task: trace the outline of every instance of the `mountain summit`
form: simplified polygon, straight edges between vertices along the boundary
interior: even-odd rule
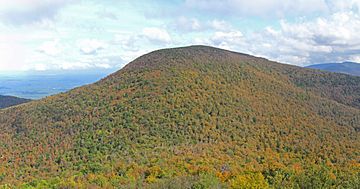
[[[360,78],[341,74],[330,73],[281,64],[252,56],[205,46],[186,47],[160,50],[141,56],[117,72],[95,83],[37,101],[0,111],[0,183],[15,186],[42,187],[53,187],[150,188],[198,188],[221,187],[239,188],[244,187],[265,188],[269,187],[282,188],[340,187],[351,188],[359,185],[360,123]]]

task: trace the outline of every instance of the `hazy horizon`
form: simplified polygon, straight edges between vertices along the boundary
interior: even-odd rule
[[[93,83],[116,71],[108,69],[107,70],[67,71],[58,72],[54,71],[40,72],[32,72],[13,74],[8,73],[6,74],[0,74],[0,95],[14,96],[23,98],[32,99],[40,99],[52,95],[68,91],[74,88]]]

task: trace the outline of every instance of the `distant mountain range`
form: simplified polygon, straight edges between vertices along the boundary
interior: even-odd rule
[[[9,107],[20,104],[25,103],[31,101],[28,99],[21,98],[10,96],[6,96],[0,95],[0,109]]]
[[[89,70],[83,71],[70,71],[66,72],[62,71],[40,72],[5,74],[0,73],[0,94],[19,97],[29,99],[39,99],[48,96],[61,93],[77,87],[95,82],[115,71],[111,69],[101,69],[96,71]]]
[[[360,63],[350,62],[344,62],[342,63],[332,63],[316,64],[308,66],[306,67],[309,68],[316,69],[333,72],[349,74],[350,75],[360,76]]]

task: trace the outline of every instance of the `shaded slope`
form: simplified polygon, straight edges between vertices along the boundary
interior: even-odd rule
[[[323,75],[305,69],[273,63],[264,59],[204,46],[160,50],[140,57],[121,70],[94,84],[75,89],[67,93],[58,95],[0,112],[0,126],[3,131],[0,135],[0,169],[5,175],[1,182],[6,183],[30,182],[35,178],[52,179],[59,176],[67,182],[76,174],[78,182],[92,183],[91,177],[101,178],[114,186],[130,184],[135,180],[144,179],[144,184],[181,176],[195,176],[204,173],[212,173],[224,183],[229,183],[239,175],[250,171],[263,173],[269,181],[268,171],[281,170],[298,178],[301,173],[296,169],[306,170],[329,163],[339,179],[333,182],[338,184],[348,179],[358,172],[359,150],[359,137],[360,113],[356,103],[352,106],[328,95],[322,95],[322,91],[309,84],[301,85],[308,75],[321,79]],[[359,87],[359,83],[349,83],[349,88]],[[290,184],[301,185],[294,180],[285,180]],[[329,75],[329,78],[336,80],[338,74]],[[315,78],[314,85],[318,84]]]
[[[322,97],[333,100],[339,103],[359,109],[360,109],[360,87],[359,85],[360,81],[360,77],[352,76],[344,74],[340,74],[317,70],[309,69],[298,69],[295,67],[286,66],[280,71],[284,74],[289,75],[290,80],[297,86],[315,94]]]
[[[24,103],[31,101],[29,99],[25,99],[11,96],[6,96],[0,95],[0,109],[9,107]]]

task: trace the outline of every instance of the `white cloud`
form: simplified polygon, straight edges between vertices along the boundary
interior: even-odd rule
[[[113,12],[105,10],[101,10],[103,11],[98,12],[99,17],[102,18],[113,20],[115,20],[115,21],[119,19],[117,15]]]
[[[348,60],[353,62],[357,62],[360,63],[360,54],[358,55],[351,55],[349,59]]]
[[[23,70],[33,70],[38,71],[57,70],[77,70],[96,69],[109,69],[114,67],[114,65],[110,65],[110,63],[106,63],[86,62],[74,62],[68,61],[70,62],[64,61],[58,61],[54,60],[51,64],[47,63],[40,63],[30,64],[24,67]]]
[[[315,63],[351,60],[359,62],[360,52],[360,11],[360,0],[255,0],[251,1],[239,0],[186,0],[182,2],[169,4],[157,3],[146,6],[137,7],[138,3],[133,4],[131,1],[118,3],[125,6],[114,6],[114,2],[102,1],[50,0],[0,0],[0,70],[47,69],[83,69],[119,67],[139,56],[150,51],[161,48],[194,44],[201,44],[210,45],[265,57],[273,60],[300,65]],[[161,16],[149,18],[144,18],[150,8]]]
[[[95,67],[107,69],[112,68],[112,66],[106,63],[97,63],[99,64],[95,64]]]
[[[242,44],[244,41],[244,35],[241,33],[243,32],[237,31],[224,32],[218,31],[220,32],[215,32],[213,36],[210,39],[211,42],[216,46],[223,48],[230,49]]]
[[[199,20],[195,18],[189,18],[182,16],[175,20],[175,28],[180,31],[190,32],[193,31],[199,31],[203,29],[203,26],[201,25]]]
[[[230,24],[223,20],[218,20],[217,19],[210,21],[209,24],[210,27],[215,30],[222,31],[228,31],[232,29],[232,26]]]
[[[205,21],[200,21],[199,19],[195,18],[190,18],[182,16],[175,20],[172,26],[178,31],[183,32],[203,32],[207,30],[227,31],[229,31],[233,28],[230,24],[223,20],[216,19]]]
[[[360,35],[357,34],[360,29],[360,15],[351,12],[343,12],[335,13],[328,17],[320,17],[311,21],[300,21],[296,23],[290,23],[286,21],[280,21],[280,29],[275,29],[271,27],[266,27],[263,31],[257,32],[249,32],[245,34],[238,30],[232,29],[228,31],[215,31],[211,36],[197,37],[193,41],[202,44],[207,44],[223,48],[242,52],[264,57],[281,62],[299,65],[307,65],[313,63],[332,62],[349,60],[358,61],[360,56]]]
[[[80,51],[84,54],[88,55],[93,54],[95,54],[102,49],[106,48],[107,46],[108,45],[104,42],[99,40],[93,39],[84,39],[86,40],[82,40],[78,41],[78,45],[80,49]]]
[[[36,71],[46,71],[48,69],[47,66],[48,65],[42,64],[34,64],[33,70],[34,69]]]
[[[69,70],[88,69],[92,67],[89,63],[77,62],[63,62],[60,64],[58,64],[56,69],[67,70]]]
[[[1,7],[0,8],[0,20],[6,23],[14,25],[32,24],[33,23],[40,22],[44,19],[53,19],[61,8],[71,2],[73,2],[76,0],[11,0],[13,1],[5,0],[0,0]]]
[[[38,51],[47,55],[51,56],[55,56],[62,52],[62,50],[60,46],[59,45],[59,40],[56,40],[52,41],[45,42],[39,47]]]
[[[280,55],[285,53],[300,57],[306,57],[306,59],[301,59],[301,63],[305,64],[329,61],[332,62],[340,56],[347,60],[354,54],[360,53],[360,37],[357,32],[360,31],[360,17],[352,12],[343,12],[341,13],[336,13],[328,18],[319,18],[313,21],[294,23],[281,22],[281,29],[275,33],[270,31],[269,35],[270,39],[278,51],[276,53]]]
[[[338,12],[349,11],[359,12],[360,10],[360,0],[329,0],[327,1],[326,1],[330,10],[334,12]]]
[[[209,12],[207,13],[226,15],[252,16],[279,17],[283,17],[290,14],[294,15],[298,15],[317,12],[328,12],[328,7],[325,0],[250,0],[225,0],[221,1],[215,0],[185,0],[185,6],[191,9],[196,9]]]
[[[0,43],[0,60],[1,58],[0,65],[0,72],[7,71],[22,71],[25,64],[26,58],[28,56],[29,52],[24,46],[18,43],[14,42],[15,43]]]
[[[171,42],[171,38],[169,34],[166,30],[160,28],[152,27],[147,27],[149,28],[144,28],[142,32],[142,36],[143,36],[147,39],[152,42],[159,43],[167,43]]]
[[[112,42],[115,45],[120,45],[122,49],[126,50],[127,51],[137,51],[139,50],[139,46],[136,45],[136,42],[142,37],[138,35],[134,35],[130,33],[121,33],[119,34],[115,34],[114,38]]]

